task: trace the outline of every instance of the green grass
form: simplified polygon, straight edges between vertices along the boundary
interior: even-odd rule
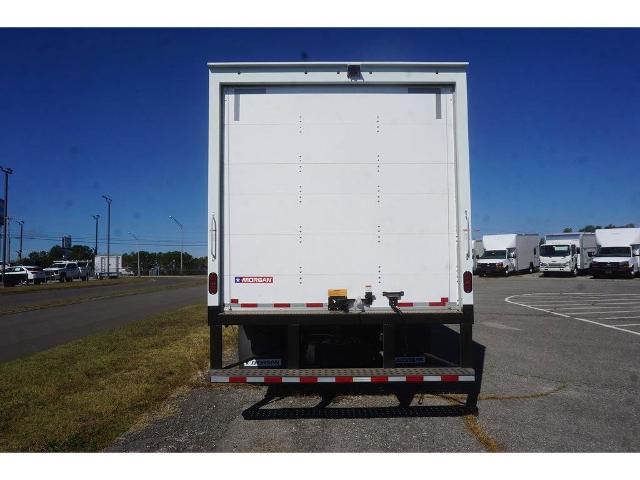
[[[208,364],[208,329],[206,319],[206,305],[194,305],[149,318],[117,329],[88,337],[0,365],[0,451],[100,451],[149,412],[158,409],[171,394],[181,387],[199,384],[204,381],[198,373],[206,369]],[[225,331],[225,345],[229,346],[235,331],[227,327]]]

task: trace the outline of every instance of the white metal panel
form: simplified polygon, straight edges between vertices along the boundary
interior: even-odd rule
[[[318,84],[351,88],[357,84],[386,88],[393,86],[401,91],[408,86],[452,85],[448,100],[443,94],[441,108],[442,120],[447,122],[446,134],[449,140],[445,162],[454,163],[448,173],[449,195],[453,196],[455,203],[449,202],[449,255],[460,274],[471,269],[471,226],[466,87],[466,63],[424,63],[378,62],[362,63],[363,77],[356,82],[346,76],[346,63],[326,63],[210,64],[209,216],[208,221],[218,216],[224,221],[230,214],[230,204],[220,204],[222,187],[225,199],[229,191],[229,179],[227,174],[221,181],[221,161],[228,161],[229,153],[228,146],[235,124],[222,129],[225,119],[229,122],[235,106],[233,95],[221,93],[227,88],[247,87],[252,88],[287,84],[291,86]],[[270,124],[252,126],[246,115],[247,102],[253,102],[260,95],[242,94],[238,122],[243,130],[255,129],[250,143],[233,143],[236,148],[252,154],[248,156],[234,154],[236,162],[277,164],[301,160],[305,130],[292,137],[291,130],[299,127],[294,120],[289,122],[271,116],[282,123],[270,129]],[[376,158],[372,163],[369,155],[376,140],[363,143],[353,163],[375,166],[377,171],[384,171],[388,165],[398,163],[426,163],[424,159],[412,157],[422,139],[409,138],[402,140],[403,128],[395,137],[411,146],[405,155],[398,155],[398,148],[386,148],[392,141],[394,126],[392,122],[394,111],[386,111],[378,137],[384,140],[375,146]],[[209,271],[223,273],[230,279],[231,264],[229,252],[231,233],[227,225],[222,225],[216,236],[210,230],[209,243]],[[449,288],[459,293],[464,304],[473,304],[473,293],[463,293],[460,283],[451,278]],[[317,154],[323,150],[317,145],[301,161],[309,165],[316,158],[324,157],[319,163],[326,162],[327,156]],[[221,303],[217,295],[208,295],[208,304],[215,306]],[[400,110],[397,112],[415,122],[420,117]],[[270,148],[265,148],[271,143],[278,144],[277,160]],[[350,112],[343,108],[334,110],[334,115],[343,115]],[[433,163],[441,163],[442,149]],[[225,248],[219,242],[221,234],[225,235]],[[278,114],[287,112],[278,104]],[[392,192],[389,185],[383,186],[383,191]],[[360,127],[370,125],[359,119]],[[354,235],[367,235],[362,231],[356,231]],[[337,218],[325,214],[325,219]],[[332,194],[341,195],[337,188]],[[224,267],[218,262],[224,258]],[[282,213],[293,218],[288,211]],[[369,176],[368,171],[359,176]],[[358,205],[363,202],[350,202]],[[285,299],[273,301],[291,301]],[[429,132],[436,132],[429,127]]]
[[[364,295],[365,285],[373,285],[379,304],[385,303],[382,290],[403,289],[407,301],[426,302],[446,297],[455,302],[458,298],[458,270],[456,254],[455,173],[452,148],[451,93],[410,93],[406,87],[271,87],[248,94],[234,88],[234,95],[241,97],[225,103],[231,111],[225,117],[229,133],[225,167],[228,188],[225,197],[228,207],[226,249],[230,267],[225,277],[226,303],[233,297],[241,303],[316,302],[325,300],[328,288],[347,288],[351,297]],[[260,276],[273,277],[273,283],[257,284],[237,283],[235,277]]]

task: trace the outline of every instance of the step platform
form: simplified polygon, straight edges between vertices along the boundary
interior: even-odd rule
[[[457,367],[413,368],[350,368],[328,369],[272,369],[250,368],[217,369],[209,371],[210,381],[214,383],[284,384],[355,383],[460,383],[470,384],[476,381],[474,369]]]

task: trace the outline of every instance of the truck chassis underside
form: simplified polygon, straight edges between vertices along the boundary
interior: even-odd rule
[[[209,378],[212,383],[242,383],[298,386],[302,384],[412,384],[417,388],[427,387],[442,391],[464,391],[467,395],[466,407],[475,412],[479,385],[474,368],[472,331],[473,319],[473,306],[465,306],[462,313],[406,313],[401,317],[392,312],[373,314],[323,312],[313,315],[300,315],[272,313],[231,314],[219,312],[218,307],[209,307],[210,347],[210,367]],[[382,368],[301,368],[301,324],[330,326],[349,325],[379,325],[382,331],[383,343]],[[222,353],[222,328],[227,325],[262,325],[266,324],[286,326],[287,347],[286,368],[238,368],[244,359],[235,364],[224,367]],[[459,365],[442,367],[404,367],[396,365],[396,334],[401,325],[459,325]]]

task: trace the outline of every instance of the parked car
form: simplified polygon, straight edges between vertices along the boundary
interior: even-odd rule
[[[19,266],[8,267],[6,270],[6,277],[5,284],[13,286],[24,283],[25,285],[30,283],[36,285],[45,282],[46,278],[42,268],[35,266],[31,266],[17,265]]]
[[[87,272],[83,272],[76,261],[57,261],[52,264],[52,266],[44,269],[44,271],[47,277],[47,281],[56,280],[60,282],[71,282],[73,279],[88,280]]]

